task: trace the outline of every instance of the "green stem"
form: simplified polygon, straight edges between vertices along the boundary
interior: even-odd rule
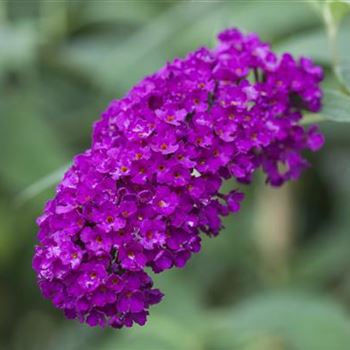
[[[338,50],[337,37],[338,29],[339,25],[336,22],[333,15],[329,4],[327,4],[323,7],[323,11],[322,13],[325,24],[328,39],[331,52],[332,60],[332,69],[335,76],[341,85],[342,88],[346,94],[350,94],[350,90],[348,86],[344,82],[342,77],[339,73],[339,69],[338,68],[340,63],[339,48]]]
[[[334,72],[336,72],[336,68],[339,62],[339,57],[337,43],[337,35],[338,27],[334,20],[330,7],[330,6],[326,5],[323,9],[323,16],[326,26],[326,30],[330,47],[331,51],[332,59],[332,65]]]

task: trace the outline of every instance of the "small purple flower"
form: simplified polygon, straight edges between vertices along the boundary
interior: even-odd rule
[[[172,128],[163,126],[156,135],[151,138],[151,149],[155,152],[159,152],[164,155],[167,155],[173,153],[177,150],[179,146],[176,142],[177,138],[173,129]]]
[[[120,202],[118,208],[118,214],[125,219],[132,217],[137,211],[137,206],[134,199],[130,199]]]
[[[80,276],[77,280],[78,284],[82,290],[87,291],[91,291],[95,289],[99,286],[103,284],[106,277],[107,277],[107,273],[105,267],[101,264],[96,264],[91,263],[87,264],[84,264],[81,268],[81,272],[82,272]]]
[[[131,241],[120,247],[118,256],[121,265],[124,269],[132,271],[137,271],[142,270],[145,266],[146,262],[146,258],[143,252],[143,247],[139,244],[135,242]]]
[[[310,150],[315,151],[319,150],[323,145],[325,141],[324,140],[324,136],[319,132],[317,127],[313,126],[315,127],[311,127],[308,132],[307,145],[308,146]]]
[[[116,231],[125,227],[125,216],[119,216],[119,211],[117,207],[110,201],[102,201],[97,208],[93,207],[88,210],[92,213],[87,214],[88,219],[96,223],[98,227],[102,230],[106,232]]]
[[[103,313],[101,312],[95,311],[91,311],[87,317],[86,322],[89,326],[97,326],[104,327],[105,325],[105,317]]]
[[[240,203],[244,198],[244,194],[240,192],[236,191],[232,191],[227,195],[225,197],[229,210],[234,213],[239,211],[240,209]]]
[[[112,240],[110,235],[105,233],[105,232],[97,228],[85,227],[82,231],[80,235],[81,240],[84,242],[86,247],[90,250],[96,252],[101,250],[107,252],[107,253],[111,250],[112,244]]]
[[[142,246],[146,249],[152,249],[156,246],[161,246],[165,243],[166,237],[166,224],[162,220],[156,219],[154,220],[146,219],[142,221],[140,228],[140,242]]]
[[[119,301],[118,304],[118,311],[123,313],[128,312],[137,313],[143,311],[145,306],[145,301],[144,296],[141,292],[136,290],[137,291],[127,291],[120,295]]]
[[[188,113],[185,109],[178,109],[176,105],[172,108],[171,108],[164,110],[156,110],[156,116],[165,122],[173,125],[178,126],[183,122],[185,118]]]
[[[153,200],[153,204],[154,210],[160,214],[167,216],[168,216],[174,212],[179,202],[178,197],[175,193],[170,191],[168,187],[164,186],[159,186],[155,194],[155,196]]]
[[[108,285],[106,284],[107,285],[101,284],[93,293],[91,297],[91,303],[96,306],[99,307],[103,307],[109,304],[112,304],[116,302],[117,296],[114,289],[110,289]]]
[[[164,174],[160,180],[161,183],[169,184],[175,187],[181,187],[186,185],[190,181],[191,175],[188,169],[178,165],[174,165],[174,166],[168,168],[168,169]]]
[[[173,259],[171,253],[165,250],[161,250],[155,257],[152,262],[152,267],[154,271],[154,272],[158,273],[167,269],[171,268],[173,265]]]

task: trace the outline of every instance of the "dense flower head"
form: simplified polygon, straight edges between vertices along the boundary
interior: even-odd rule
[[[276,187],[288,180],[296,179],[308,164],[301,154],[304,149],[316,151],[323,145],[323,137],[314,125],[307,129],[300,125],[303,110],[317,112],[320,108],[322,95],[319,84],[323,77],[322,70],[307,58],[295,59],[287,53],[278,58],[266,43],[261,42],[256,34],[243,35],[238,29],[228,29],[218,35],[219,43],[215,49],[200,48],[183,59],[176,59],[154,74],[143,79],[123,98],[112,102],[95,125],[91,148],[77,156],[58,187],[56,196],[47,203],[43,214],[37,221],[40,228],[33,263],[42,293],[70,318],[76,318],[93,326],[129,327],[135,322],[141,325],[145,323],[150,305],[160,302],[163,296],[144,269],[149,268],[157,273],[173,267],[183,267],[192,255],[200,250],[202,233],[216,237],[222,226],[222,217],[239,210],[243,195],[237,188],[228,193],[221,193],[222,182],[230,178],[235,179],[237,184],[249,184],[255,171],[260,168],[266,173],[266,182]]]

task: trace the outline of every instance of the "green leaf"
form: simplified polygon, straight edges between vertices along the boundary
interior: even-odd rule
[[[306,113],[303,118],[301,122],[302,125],[306,125],[320,122],[328,120],[338,122],[350,122],[350,96],[347,94],[339,90],[329,89],[325,89],[324,92],[323,106],[320,113]]]
[[[350,93],[350,68],[349,53],[348,51],[345,55],[342,51],[343,47],[339,43],[338,37],[336,40],[336,51],[335,53],[337,56],[334,63],[334,70],[337,78],[344,88]],[[339,32],[344,26],[342,22],[349,22],[344,20],[345,16],[350,15],[350,1],[342,1],[338,0],[340,1],[335,1],[328,4],[329,10],[330,15],[331,13],[332,20],[336,29],[337,36]],[[346,46],[349,50],[349,45],[348,43],[349,39],[349,35],[347,35],[347,42]],[[346,32],[349,33],[349,30]]]
[[[21,205],[31,199],[35,197],[44,191],[57,184],[62,178],[64,174],[67,170],[70,164],[67,164],[46,175],[27,187],[19,193],[15,199],[16,205]]]
[[[350,90],[350,60],[342,60],[344,61],[340,61],[336,68],[336,73],[338,78],[343,85],[349,92]]]
[[[12,95],[8,94],[1,106],[0,131],[0,157],[2,166],[0,168],[0,177],[11,190],[19,191],[49,173],[58,168],[67,162],[66,153],[55,134],[54,130],[41,118],[40,113],[33,102],[28,95],[18,93]]]
[[[138,327],[136,326],[132,329],[122,332],[122,337],[119,335],[112,336],[105,344],[106,345],[100,347],[101,350],[111,350],[115,349],[126,350],[138,350],[142,349],[157,350],[192,350],[198,348],[197,344],[200,343],[198,336],[191,327],[186,327],[178,320],[172,318],[171,315],[166,316],[153,313],[146,327]]]
[[[350,12],[350,2],[347,0],[336,0],[334,1],[326,2],[324,6],[328,6],[334,21],[338,25],[344,17]]]
[[[325,120],[325,119],[321,114],[307,113],[307,115],[306,113],[301,121],[301,125],[306,125],[321,122]]]
[[[274,47],[278,53],[289,52],[296,56],[306,56],[310,57],[316,61],[320,63],[327,64],[329,65],[331,61],[331,55],[329,51],[324,48],[328,45],[326,33],[322,29],[318,29],[295,34],[286,40]]]
[[[1,53],[0,58],[0,74],[2,74],[9,69],[17,71],[24,71],[38,59],[38,49],[40,41],[35,28],[35,23],[31,21],[24,21],[19,23],[11,25],[0,25],[0,49]]]
[[[208,335],[213,349],[260,349],[254,346],[259,339],[267,339],[270,343],[274,342],[279,345],[269,349],[320,350],[342,350],[350,348],[350,320],[347,314],[336,304],[332,300],[316,296],[290,292],[284,293],[263,295],[259,297],[250,299],[229,311],[224,319],[221,314],[215,325],[213,333]]]
[[[306,0],[309,5],[317,12],[321,15],[322,13],[324,3],[323,0]]]
[[[177,270],[173,270],[163,274],[157,274],[153,277],[157,287],[161,289],[165,295],[164,299],[161,304],[152,307],[148,322],[143,328],[136,325],[131,329],[123,330],[117,333],[113,332],[112,336],[103,342],[99,349],[104,350],[120,349],[121,350],[185,350],[204,349],[200,346],[202,332],[207,326],[210,320],[199,301],[199,289],[197,285],[193,283],[192,278],[184,278],[184,271]]]
[[[340,91],[336,90],[325,90],[324,95],[324,103],[323,108],[320,114],[326,119],[338,122],[350,122],[350,96]]]
[[[114,349],[127,350],[186,350],[203,349],[202,342],[203,339],[202,334],[210,324],[210,319],[203,308],[198,303],[198,293],[195,288],[190,287],[191,282],[183,280],[180,273],[169,271],[172,277],[157,276],[155,279],[157,285],[165,294],[165,300],[159,305],[152,308],[147,324],[143,327],[136,326],[131,329],[123,330],[118,334],[114,334],[98,348],[102,350],[110,350]]]
[[[90,38],[86,40],[75,41],[68,45],[64,46],[62,50],[59,54],[59,58],[64,62],[65,66],[81,71],[82,74],[87,76],[100,87],[109,91],[114,91],[116,85],[122,86],[124,90],[130,87],[130,82],[134,83],[138,80],[145,74],[150,73],[164,63],[169,57],[166,50],[158,50],[159,46],[172,40],[172,36],[184,27],[187,26],[200,19],[207,14],[212,14],[221,9],[222,5],[207,3],[199,5],[190,3],[186,4],[180,3],[171,7],[156,17],[146,25],[133,32],[129,35],[122,38],[114,37],[105,40]],[[147,60],[143,60],[146,55],[151,55],[153,59]]]
[[[344,79],[342,75],[344,70],[341,65],[344,61],[341,56],[341,49],[338,42],[337,38],[340,25],[343,19],[350,11],[350,4],[348,0],[336,0],[334,1],[329,1],[324,4],[322,13],[328,37],[330,50],[332,54],[332,66],[336,76],[340,82],[346,90],[350,91],[350,87],[348,85],[346,79]],[[349,36],[347,33],[347,40],[349,40]],[[345,46],[348,47],[348,42]]]
[[[100,349],[95,344],[96,340],[101,333],[101,330],[97,328],[86,327],[86,325],[79,324],[78,322],[72,323],[66,322],[60,327],[56,327],[56,332],[52,333],[51,337],[52,337],[49,348],[52,350],[91,350]],[[41,347],[37,347],[34,349],[40,349],[44,347],[42,346]]]
[[[306,56],[310,57],[319,63],[330,66],[332,63],[332,58],[330,50],[327,49],[328,45],[327,36],[324,30],[320,28],[317,28],[292,35],[286,40],[273,47],[278,53],[289,52],[296,56]],[[350,56],[350,47],[349,43],[350,23],[345,22],[339,29],[336,40],[338,48],[340,60],[346,62],[345,59]]]
[[[350,11],[350,3],[346,0],[335,0],[331,1],[323,2],[322,8],[321,8],[323,16],[327,31],[329,35],[331,43],[335,40],[336,34],[340,24],[343,19]]]
[[[164,64],[167,60],[171,60],[177,55],[183,55],[201,45],[211,45],[215,35],[226,27],[237,26],[247,31],[256,31],[266,40],[278,40],[296,31],[317,25],[319,21],[305,5],[292,3],[285,4],[266,1],[259,1],[259,3],[224,2],[216,3],[208,2],[199,4],[179,2],[162,13],[146,25],[141,25],[128,35],[118,30],[114,35],[88,36],[76,39],[64,44],[57,56],[58,64],[63,64],[66,68],[79,72],[105,91],[115,91],[117,86],[123,92],[146,74],[150,74]],[[279,28],[278,33],[275,27]]]
[[[5,201],[1,200],[0,203],[0,229],[1,233],[0,238],[0,266],[1,266],[8,261],[15,247],[18,242],[16,235],[14,235],[12,230],[13,220],[13,211],[11,207]]]
[[[125,25],[145,23],[153,18],[160,10],[156,3],[145,3],[123,2],[107,2],[102,6],[97,2],[88,0],[81,10],[81,24],[88,25],[99,23],[107,23],[116,24],[114,23]]]
[[[332,227],[324,231],[319,239],[311,245],[304,248],[297,257],[294,267],[294,279],[299,283],[312,286],[314,288],[317,286],[324,286],[330,283],[339,276],[346,270],[350,260],[348,249],[350,242],[350,236],[346,227],[344,228],[339,228],[337,224],[337,227]]]

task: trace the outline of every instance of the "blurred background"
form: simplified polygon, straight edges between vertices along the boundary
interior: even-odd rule
[[[113,350],[350,350],[350,124],[322,122],[321,127],[326,136],[326,145],[319,153],[306,155],[313,166],[305,172],[299,182],[289,184],[277,190],[265,187],[263,177],[257,176],[253,185],[243,189],[248,194],[239,214],[229,217],[220,236],[214,239],[204,238],[202,252],[192,258],[185,269],[169,271],[154,277],[155,283],[165,294],[164,302],[152,308],[147,326],[122,330],[96,329],[68,320],[46,300],[41,297],[31,266],[31,260],[36,237],[35,219],[40,213],[46,200],[54,195],[54,187],[74,155],[89,147],[92,122],[96,120],[112,98],[119,98],[140,79],[160,68],[165,62],[203,45],[214,46],[216,33],[228,26],[237,26],[246,31],[257,31],[265,41],[271,41],[276,50],[311,56],[327,70],[326,87],[335,85],[331,69],[331,55],[322,19],[317,8],[321,2],[293,1],[51,1],[1,1],[0,8],[0,350]],[[345,18],[339,32],[339,49],[350,57],[350,19]]]

